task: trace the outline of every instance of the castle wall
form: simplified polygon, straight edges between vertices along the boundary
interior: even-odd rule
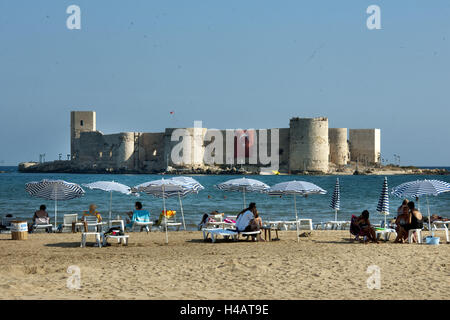
[[[164,157],[169,166],[178,167],[183,166],[190,167],[203,165],[204,150],[205,150],[203,141],[207,130],[206,128],[166,128],[164,135]],[[172,136],[179,139],[172,142]]]
[[[331,162],[337,165],[346,165],[349,160],[349,152],[347,134],[347,128],[329,128],[329,135],[330,157],[330,162]]]
[[[138,168],[148,172],[165,170],[167,166],[165,156],[164,133],[141,133],[139,137],[138,152]]]
[[[310,171],[327,172],[329,163],[328,118],[292,118],[290,121],[290,141],[289,164],[289,169],[292,173],[304,171]]]
[[[96,168],[107,168],[129,170],[133,170],[134,168],[133,158],[134,148],[134,134],[133,132],[104,135],[100,132],[96,131],[94,132],[81,132],[78,144],[79,143],[80,148],[76,162],[81,166],[93,166]]]
[[[379,158],[381,151],[380,129],[349,129],[349,136],[351,160],[370,164],[379,163],[380,159]]]

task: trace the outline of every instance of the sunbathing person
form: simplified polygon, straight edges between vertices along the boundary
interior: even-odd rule
[[[95,216],[97,218],[97,222],[102,222],[102,218],[100,213],[96,210],[97,208],[98,207],[94,204],[91,204],[88,211],[84,211],[81,220],[84,221],[85,221],[85,217],[91,216]]]
[[[32,225],[37,225],[42,224],[49,224],[49,220],[50,220],[48,213],[46,211],[46,207],[45,205],[41,205],[39,210],[35,212],[32,219],[32,223],[33,224],[29,226],[29,232],[33,232]]]
[[[409,209],[407,205],[401,206],[402,211],[397,217],[395,221],[396,227],[397,236],[394,242],[397,243],[402,243],[406,240],[408,236],[408,232],[406,229],[409,222],[410,217],[409,213]]]
[[[415,203],[411,201],[411,202],[408,203],[409,213],[409,218],[408,222],[405,226],[405,231],[409,234],[409,230],[416,229],[422,229],[423,227],[423,217],[421,213],[415,207]],[[415,232],[412,238],[414,240],[413,241],[417,242],[417,235]]]
[[[360,235],[365,236],[371,241],[375,243],[378,243],[375,232],[374,228],[371,225],[369,218],[369,214],[368,210],[364,210],[360,216],[356,219],[355,223],[359,226],[360,230]]]
[[[136,221],[146,222],[150,222],[150,212],[146,210],[143,209],[143,207],[142,203],[138,201],[139,202],[135,202],[135,208],[133,211],[127,212],[128,218],[126,218],[126,228],[130,228],[133,226],[133,222]],[[146,226],[141,226],[141,232],[145,227]],[[142,217],[146,217],[143,220]]]
[[[243,210],[237,215],[236,224],[236,230],[239,232],[254,231],[256,230],[251,230],[250,221],[254,220],[254,213],[256,210],[256,204],[252,202],[253,203],[250,203],[249,207]]]

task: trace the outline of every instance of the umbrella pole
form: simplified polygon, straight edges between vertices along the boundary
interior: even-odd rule
[[[244,206],[244,210],[246,208],[246,204],[245,193],[245,186],[243,189],[243,194]]]
[[[434,237],[434,233],[431,228],[430,210],[429,206],[428,195],[426,195],[427,206],[428,214],[428,226],[429,230],[431,233],[432,237]]]
[[[299,242],[299,225],[297,212],[296,201],[296,196],[294,193],[294,205],[296,220],[296,230],[297,238],[297,242]]]
[[[112,191],[110,191],[110,201],[109,216],[109,225],[111,228],[112,212]]]
[[[335,209],[335,221],[337,221],[337,209]]]
[[[180,206],[181,211],[182,215],[184,229],[186,232],[186,228],[184,215],[182,203],[179,191],[178,194],[178,195]]]
[[[163,185],[163,211],[165,223],[165,241],[167,245],[168,243],[168,238],[167,221],[167,215],[165,201],[165,189]]]
[[[57,228],[57,200],[55,196],[55,223],[54,221],[55,225],[55,232]]]

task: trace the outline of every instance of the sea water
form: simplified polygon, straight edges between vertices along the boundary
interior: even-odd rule
[[[340,180],[341,208],[338,213],[338,220],[349,220],[352,214],[358,215],[365,209],[369,210],[371,222],[377,223],[384,220],[384,216],[376,211],[385,176],[366,175],[332,176],[273,175],[269,176],[254,175],[246,177],[259,180],[271,186],[277,183],[292,180],[302,180],[314,183],[327,191],[326,195],[312,195],[305,197],[296,196],[298,214],[299,218],[310,218],[315,223],[334,219],[334,210],[329,207],[337,176]],[[0,171],[7,171],[0,174],[0,218],[9,213],[18,218],[29,220],[42,203],[46,205],[53,225],[54,209],[54,201],[31,197],[25,190],[25,183],[33,181],[39,181],[43,179],[60,179],[80,185],[97,181],[115,181],[132,187],[151,180],[173,177],[169,175],[148,175],[144,174],[128,175],[100,174],[65,174],[21,173],[14,167],[0,167]],[[187,229],[194,230],[204,214],[216,210],[227,215],[236,215],[243,207],[243,194],[239,192],[225,192],[217,189],[213,186],[230,179],[243,177],[239,175],[190,175],[206,188],[197,194],[187,195],[182,201]],[[256,202],[258,211],[263,220],[294,220],[295,216],[293,195],[278,197],[255,193],[245,193],[246,203]],[[81,198],[57,202],[58,223],[62,223],[63,214],[76,213],[80,215],[92,203],[96,204],[103,217],[108,219],[110,195],[107,191],[84,189],[86,193]],[[112,216],[125,216],[126,212],[133,210],[135,201],[141,201],[145,209],[150,211],[152,219],[157,219],[163,208],[163,200],[142,193],[139,197],[112,192]],[[450,192],[435,197],[431,195],[428,199],[431,214],[450,217]],[[450,175],[394,175],[388,177],[389,189],[405,182],[421,179],[439,179],[450,183]],[[181,213],[178,197],[165,200],[167,209],[177,211],[177,221],[181,222]],[[396,217],[396,211],[402,200],[391,194],[390,199],[390,218]],[[420,209],[424,216],[428,215],[426,197],[420,198]]]

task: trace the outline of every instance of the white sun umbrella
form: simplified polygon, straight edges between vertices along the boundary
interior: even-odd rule
[[[388,186],[387,177],[385,177],[382,189],[377,207],[377,211],[384,215],[384,228],[386,228],[386,216],[389,215],[389,197]]]
[[[129,195],[133,192],[131,192],[131,188],[123,184],[113,181],[98,181],[91,183],[87,184],[83,184],[83,187],[84,186],[92,190],[92,189],[96,189],[108,192],[110,193],[109,219],[110,222],[112,218],[112,192],[119,192],[123,194]]]
[[[260,181],[253,179],[249,179],[245,178],[232,179],[216,185],[216,189],[217,188],[224,191],[234,191],[243,192],[244,209],[246,206],[245,192],[255,192],[264,193],[268,191],[270,187],[266,184]]]
[[[296,220],[297,240],[299,243],[299,231],[298,216],[296,204],[296,196],[298,195],[302,196],[306,196],[310,194],[326,194],[327,192],[323,189],[316,185],[312,183],[304,181],[299,181],[293,180],[295,181],[291,181],[279,183],[273,186],[268,190],[268,194],[273,196],[290,195],[294,195],[294,207]]]
[[[196,180],[190,177],[175,177],[170,179],[168,179],[178,183],[183,187],[183,191],[177,192],[178,197],[181,211],[182,215],[184,230],[186,230],[186,226],[185,222],[183,206],[182,203],[181,198],[193,193],[198,193],[199,191],[204,189],[204,187]]]
[[[159,179],[161,180],[156,180],[144,183],[134,187],[133,189],[139,192],[144,192],[159,198],[163,198],[163,209],[165,221],[165,226],[166,244],[168,243],[168,239],[167,220],[165,200],[169,197],[183,193],[184,190],[182,185],[178,182],[170,179]]]
[[[430,207],[429,209],[428,195],[436,196],[442,193],[446,192],[450,192],[450,183],[438,180],[430,180],[426,179],[424,180],[418,180],[404,183],[392,189],[392,194],[398,197],[403,198],[418,198],[421,196],[425,195],[426,197],[428,213],[428,221],[429,229],[431,232]]]
[[[30,182],[26,184],[25,189],[31,196],[55,201],[55,230],[57,227],[57,201],[65,200],[69,200],[80,197],[86,192],[78,184],[74,183],[67,182],[63,180],[47,180],[45,179],[39,182]]]

